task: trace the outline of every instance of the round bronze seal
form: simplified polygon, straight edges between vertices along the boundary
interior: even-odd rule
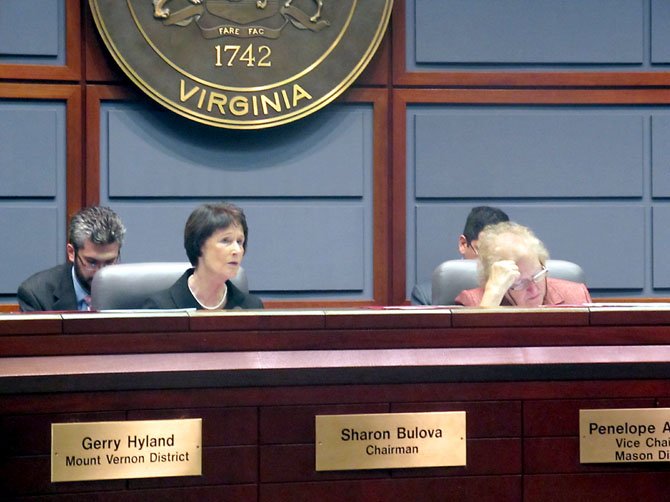
[[[335,99],[360,75],[381,42],[391,14],[393,0],[89,0],[94,19],[104,43],[122,69],[137,86],[163,106],[194,121],[220,127],[239,129],[258,129],[289,123],[315,112]]]

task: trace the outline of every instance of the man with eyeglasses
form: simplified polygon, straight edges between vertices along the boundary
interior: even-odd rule
[[[492,307],[502,306],[535,307],[546,305],[573,305],[591,302],[590,294],[584,284],[549,277],[545,265],[549,257],[548,252],[544,245],[529,228],[513,222],[505,222],[486,227],[479,235],[478,257],[480,262],[481,287],[463,291],[455,299],[456,304],[467,306]]]
[[[67,254],[68,262],[34,274],[20,285],[18,291],[19,306],[22,311],[41,311],[90,310],[90,293],[92,279],[96,272],[104,267],[118,262],[122,245],[126,230],[118,215],[108,207],[92,206],[81,210],[71,218],[68,230]]]

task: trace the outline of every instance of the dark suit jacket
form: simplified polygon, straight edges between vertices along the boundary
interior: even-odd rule
[[[191,293],[188,287],[188,279],[195,269],[190,268],[169,288],[153,295],[143,304],[143,308],[148,309],[184,309],[188,308],[203,309]],[[244,309],[263,309],[263,302],[257,296],[244,293],[234,285],[231,281],[227,281],[227,299],[224,309],[231,309],[239,308]]]
[[[72,263],[66,263],[37,273],[31,276],[20,285],[18,291],[18,300],[21,311],[57,311],[78,310],[78,304],[72,278]]]
[[[587,288],[584,284],[550,277],[547,280],[547,289],[543,305],[549,306],[564,305],[577,305],[591,302],[591,298]],[[476,307],[480,305],[484,291],[483,287],[463,291],[455,298],[455,303],[459,305]],[[500,305],[510,305],[505,297]]]

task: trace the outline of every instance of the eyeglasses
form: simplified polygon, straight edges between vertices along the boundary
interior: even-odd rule
[[[120,257],[118,255],[113,259],[104,261],[100,261],[90,258],[83,257],[76,252],[76,257],[78,258],[81,265],[84,269],[91,271],[100,269],[107,266],[112,265],[118,262]]]
[[[531,277],[527,279],[523,279],[514,283],[509,289],[513,291],[518,291],[527,289],[532,283],[536,284],[547,275],[548,271],[546,267],[542,267],[542,269]]]
[[[476,256],[479,256],[478,248],[475,247],[472,243],[473,242],[468,242],[468,247],[470,247],[472,249]]]

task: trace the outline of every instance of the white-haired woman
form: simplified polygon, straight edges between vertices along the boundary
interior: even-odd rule
[[[485,227],[479,237],[478,255],[481,287],[461,292],[455,300],[457,304],[468,306],[493,307],[501,306],[538,307],[542,305],[561,305],[590,303],[591,299],[588,290],[584,284],[549,277],[546,265],[549,255],[543,243],[528,228],[513,222],[505,222]]]

